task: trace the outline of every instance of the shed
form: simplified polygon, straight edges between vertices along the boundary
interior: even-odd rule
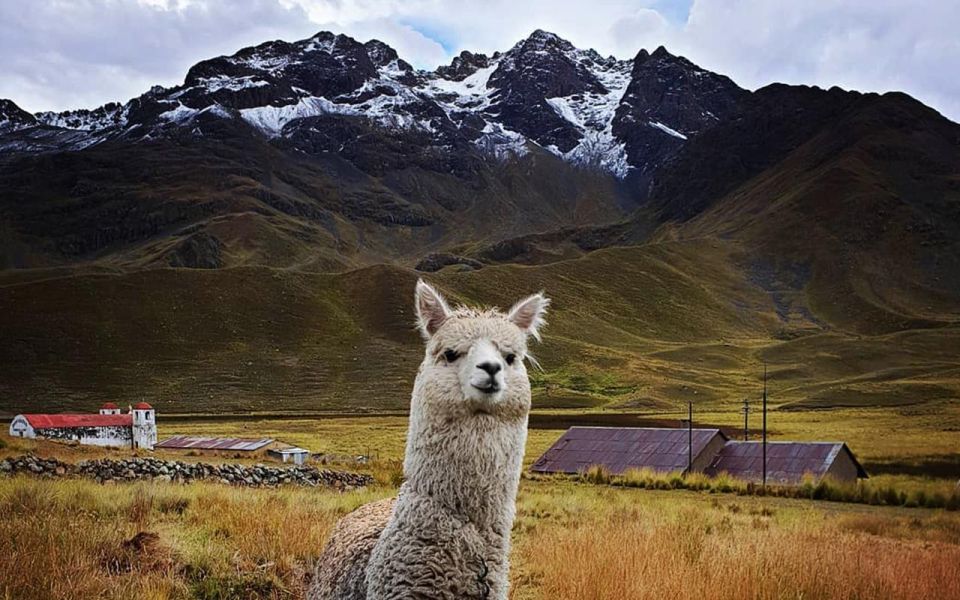
[[[772,484],[793,485],[800,484],[806,475],[818,481],[827,476],[840,482],[852,482],[869,476],[844,442],[767,442],[767,482]],[[705,472],[713,477],[723,472],[745,481],[762,482],[763,464],[763,443],[758,441],[729,441],[717,454]]]
[[[271,448],[267,450],[268,455],[278,459],[285,463],[290,461],[298,465],[302,465],[308,460],[310,453],[308,450],[297,447],[283,445],[282,447]]]
[[[692,429],[692,449],[689,443],[690,430],[678,428],[574,427],[567,430],[531,467],[533,472],[575,474],[595,465],[602,465],[614,474],[621,474],[630,469],[650,469],[662,472],[683,472],[687,470],[691,452],[693,471],[703,471],[729,439],[718,429]]]

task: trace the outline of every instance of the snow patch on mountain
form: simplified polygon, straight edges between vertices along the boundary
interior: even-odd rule
[[[270,83],[254,76],[247,76],[235,78],[222,75],[217,77],[199,79],[199,86],[190,86],[170,95],[171,98],[177,98],[181,96],[185,93],[202,86],[209,94],[220,90],[237,91],[248,88],[269,86]]]
[[[487,67],[479,69],[471,75],[460,81],[438,78],[430,80],[423,86],[419,88],[421,92],[429,96],[443,106],[447,105],[453,109],[467,109],[475,111],[482,111],[489,107],[494,90],[487,87],[490,77],[500,64],[495,61]]]
[[[488,122],[483,130],[482,135],[473,142],[484,153],[498,160],[506,160],[523,156],[529,153],[528,145],[529,141],[526,137],[505,127],[501,124]]]
[[[347,107],[336,104],[322,97],[303,97],[295,104],[283,106],[265,106],[239,110],[243,119],[262,132],[270,137],[279,137],[287,124],[294,120],[331,113],[340,114],[358,114]]]
[[[178,102],[176,107],[160,114],[158,118],[166,122],[182,124],[191,120],[194,116],[200,112],[199,110],[188,107]]]
[[[118,127],[123,127],[126,123],[130,105],[120,105],[115,102],[92,110],[81,109],[57,113],[51,111],[36,113],[35,116],[38,123],[52,127],[93,132]]]
[[[667,126],[662,123],[655,121],[649,121],[647,124],[662,131],[670,135],[683,140],[688,140],[687,136]]]
[[[627,61],[596,63],[593,55],[581,52],[578,56],[605,88],[605,93],[586,92],[565,97],[550,98],[546,101],[560,117],[574,125],[583,135],[577,146],[565,153],[553,146],[547,148],[572,163],[603,169],[620,178],[626,177],[630,168],[624,144],[613,135],[613,120],[620,102],[630,81],[631,64]]]

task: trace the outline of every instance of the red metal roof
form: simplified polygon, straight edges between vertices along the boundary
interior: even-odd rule
[[[145,402],[140,402],[133,406],[135,407],[132,408],[139,410],[151,410],[153,407],[149,404]]]
[[[105,402],[101,407],[101,409],[111,410],[114,409],[118,409],[118,407],[115,403],[109,402]]]
[[[616,475],[630,469],[647,468],[662,472],[683,471],[688,467],[688,429],[671,428],[579,427],[572,427],[548,450],[533,465],[531,470],[544,473],[577,473],[595,465],[603,465]],[[694,460],[717,435],[726,441],[726,436],[717,429],[692,429],[692,448]]]
[[[853,462],[860,478],[866,478],[867,474],[846,445],[840,442],[767,442],[767,483],[795,484],[800,482],[807,473],[817,479],[823,477],[841,453],[846,453]],[[762,442],[730,441],[723,447],[705,472],[712,477],[724,471],[739,479],[747,481],[762,481],[763,459]]]
[[[79,427],[132,426],[132,416],[128,414],[109,415],[91,414],[25,414],[24,416],[31,426],[35,429],[70,428]]]
[[[232,451],[255,451],[273,442],[270,438],[255,439],[233,438],[218,438],[187,436],[174,436],[155,445],[156,448],[177,449],[198,449]]]

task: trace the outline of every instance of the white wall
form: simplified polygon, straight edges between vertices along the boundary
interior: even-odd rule
[[[23,415],[17,415],[11,422],[9,430],[9,434],[13,437],[32,438],[36,438],[36,432]]]
[[[151,409],[143,410],[136,409],[132,411],[133,426],[132,433],[133,446],[137,448],[152,449],[157,442],[157,431],[155,419],[155,411]]]
[[[130,447],[132,443],[132,432],[130,427],[120,426],[106,426],[102,427],[84,427],[40,429],[36,430],[36,437],[59,441],[76,442],[86,445],[113,447]]]

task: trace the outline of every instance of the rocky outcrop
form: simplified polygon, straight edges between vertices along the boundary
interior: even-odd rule
[[[642,49],[635,57],[629,83],[617,108],[613,123],[613,135],[624,143],[629,161],[640,175],[652,173],[691,138],[729,117],[749,94],[727,77],[702,69],[685,58],[673,55],[661,46],[651,54]]]
[[[472,270],[483,268],[483,264],[479,261],[466,257],[448,253],[432,253],[422,258],[416,265],[415,270],[423,272],[435,272],[451,265],[462,265],[463,269]]]
[[[168,259],[170,266],[200,269],[216,269],[225,266],[222,255],[223,245],[218,238],[206,232],[198,232],[180,243],[171,253]]]
[[[165,460],[149,457],[87,460],[72,464],[53,458],[42,458],[31,455],[24,455],[0,460],[0,474],[24,473],[47,477],[76,476],[93,479],[99,483],[147,480],[187,483],[197,480],[203,480],[248,487],[274,487],[282,485],[291,485],[313,487],[330,487],[344,491],[371,485],[374,480],[370,475],[320,469],[309,466],[298,466],[287,468],[269,466],[261,464],[252,465],[195,463]]]

